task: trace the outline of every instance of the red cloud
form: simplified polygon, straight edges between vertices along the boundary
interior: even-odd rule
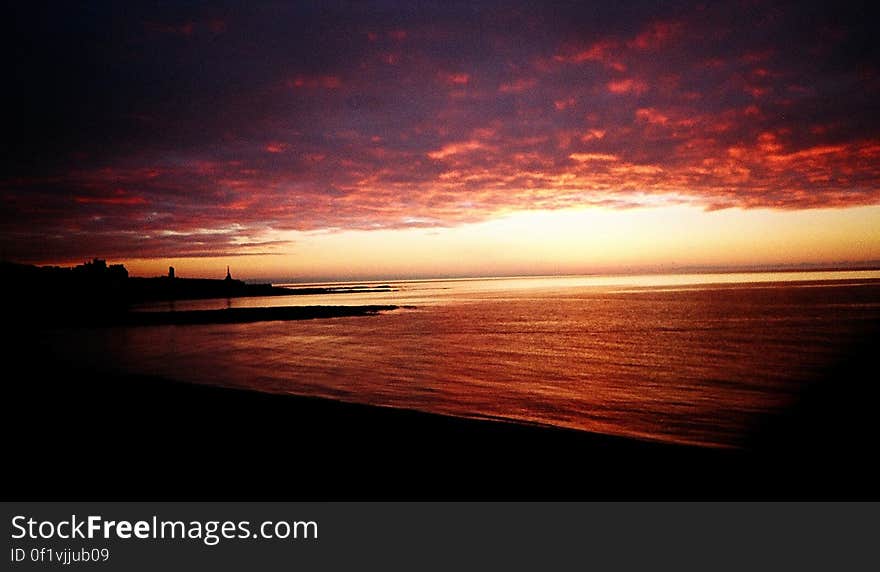
[[[276,154],[283,153],[289,148],[288,144],[281,142],[269,142],[265,147],[266,152]]]
[[[521,93],[529,90],[533,88],[537,85],[537,80],[530,78],[520,78],[510,82],[502,83],[499,87],[499,92],[508,94],[511,93]]]
[[[438,150],[428,153],[428,156],[433,159],[443,159],[452,155],[456,155],[482,149],[486,146],[478,141],[466,141],[464,142],[451,143]]]
[[[555,55],[554,60],[569,63],[581,63],[589,61],[595,61],[599,62],[607,60],[611,54],[617,47],[617,42],[610,40],[601,40],[581,49],[574,48],[570,48],[564,53]]]
[[[117,189],[106,195],[100,196],[77,196],[73,198],[76,203],[87,205],[91,204],[96,205],[119,206],[127,206],[144,205],[148,203],[143,197],[132,195],[122,189]]]
[[[649,108],[643,108],[636,110],[636,117],[649,123],[663,125],[667,124],[669,120],[668,117],[655,109]]]
[[[440,72],[439,76],[441,80],[446,83],[458,86],[463,86],[468,84],[470,80],[470,75],[466,73],[461,72],[455,73],[444,73]]]
[[[659,48],[668,44],[674,39],[679,36],[683,27],[682,22],[666,21],[652,23],[632,40],[627,44],[631,47],[641,50],[650,50]]]
[[[639,95],[647,91],[648,87],[644,81],[636,79],[627,78],[627,79],[614,80],[607,82],[607,87],[609,92],[617,94],[632,94]]]
[[[616,155],[603,153],[574,153],[568,156],[575,161],[580,162],[585,162],[598,161],[602,162],[609,161],[618,161],[619,159]]]
[[[562,111],[571,107],[575,105],[576,101],[572,96],[567,98],[554,101],[554,106],[556,110]]]

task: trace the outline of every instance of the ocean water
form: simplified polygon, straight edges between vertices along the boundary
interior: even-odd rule
[[[144,305],[141,311],[275,305],[398,304],[403,308],[374,316],[301,321],[239,324],[100,328],[57,333],[55,352],[67,359],[116,372],[151,374],[189,381],[429,411],[467,417],[509,419],[663,441],[719,447],[739,447],[759,416],[790,404],[808,383],[841,358],[880,318],[880,272],[860,272],[567,277],[391,282],[395,292],[193,301]]]

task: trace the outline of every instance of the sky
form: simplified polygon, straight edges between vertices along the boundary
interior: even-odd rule
[[[307,279],[569,273],[691,266],[829,264],[880,261],[880,59],[867,2],[323,2],[96,2],[14,7],[3,25],[4,125],[0,178],[0,258],[39,264],[74,264],[95,256],[124,263],[134,275],[163,274],[172,263],[180,276],[224,276],[227,263],[238,277]]]

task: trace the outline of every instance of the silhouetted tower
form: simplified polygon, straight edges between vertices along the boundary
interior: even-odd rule
[[[229,266],[227,266],[227,273],[225,279],[227,281],[231,281],[232,279],[230,272]]]
[[[175,278],[175,270],[173,266],[169,266],[168,273],[168,278],[171,279]]]

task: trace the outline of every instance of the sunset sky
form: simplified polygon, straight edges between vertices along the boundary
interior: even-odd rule
[[[324,2],[306,3],[94,2],[14,9],[4,26],[4,138],[1,177],[0,258],[39,264],[71,264],[96,256],[124,263],[135,275],[163,274],[172,263],[182,276],[223,276],[228,263],[239,277],[308,279],[566,273],[697,266],[850,263],[880,261],[880,62],[871,14],[860,3],[676,2]]]

